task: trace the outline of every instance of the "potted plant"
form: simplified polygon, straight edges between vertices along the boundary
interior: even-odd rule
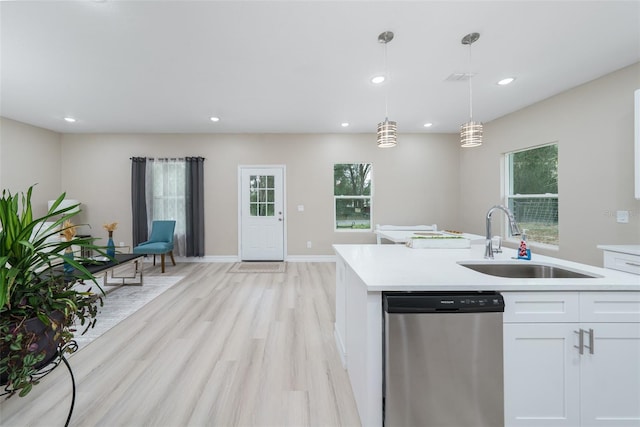
[[[66,194],[59,196],[45,216],[33,218],[31,198],[33,186],[25,194],[13,195],[4,189],[0,201],[0,384],[0,394],[25,396],[38,381],[32,376],[50,362],[73,339],[77,321],[84,326],[84,332],[95,325],[95,319],[104,294],[94,277],[85,267],[81,258],[74,259],[69,253],[70,248],[99,250],[90,238],[75,238],[75,228],[69,220],[78,213],[77,205],[58,209]],[[74,289],[76,281],[94,281],[98,292]],[[65,263],[73,268],[73,273],[67,268],[62,268]],[[61,238],[62,234],[72,238]]]

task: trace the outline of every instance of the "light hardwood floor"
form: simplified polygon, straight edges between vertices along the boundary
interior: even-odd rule
[[[69,358],[76,379],[77,395],[71,426],[354,426],[360,425],[346,371],[342,367],[333,337],[333,326],[335,315],[335,265],[331,263],[287,263],[287,273],[227,273],[231,263],[183,263],[168,268],[167,274],[187,276],[183,280],[81,350]],[[64,426],[71,398],[69,374],[61,365],[25,398],[15,397],[0,403],[0,426]],[[159,274],[159,267],[145,267],[145,274]]]

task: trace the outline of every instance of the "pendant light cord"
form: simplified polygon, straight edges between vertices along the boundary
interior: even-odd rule
[[[472,79],[473,77],[471,67],[472,60],[471,53],[471,47],[472,43],[469,43],[469,53],[468,57],[469,65],[468,64],[469,70],[469,105],[470,117],[470,121],[473,121],[472,97]]]
[[[384,51],[385,73],[386,78],[385,89],[385,121],[388,121],[388,100],[389,88],[390,78],[388,65],[387,48],[388,41],[384,43]]]

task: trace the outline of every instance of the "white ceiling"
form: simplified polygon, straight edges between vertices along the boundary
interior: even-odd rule
[[[376,124],[385,118],[385,92],[388,96],[389,119],[398,121],[398,132],[456,132],[469,117],[468,83],[445,81],[450,74],[472,71],[474,119],[487,122],[640,60],[640,1],[625,1],[187,1],[106,1],[21,1],[0,3],[0,115],[60,132],[296,133],[375,132]],[[368,79],[385,70],[384,45],[377,42],[378,33],[391,29],[396,37],[387,46],[390,80],[376,87]],[[461,44],[461,38],[469,32],[480,32],[480,39],[471,47],[472,59],[469,67],[469,48]],[[495,83],[507,75],[518,78],[505,88]],[[64,116],[74,116],[78,122],[71,124],[63,121]],[[213,115],[221,117],[217,124],[208,119]],[[425,121],[434,123],[430,130],[423,127]],[[351,124],[347,129],[339,125],[345,121]]]

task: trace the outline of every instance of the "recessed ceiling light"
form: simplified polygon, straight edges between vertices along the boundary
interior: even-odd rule
[[[344,122],[340,124],[342,125],[341,126],[345,128],[349,126],[349,123],[348,122]]]
[[[380,84],[384,82],[385,80],[385,76],[383,75],[379,75],[371,78],[371,82],[374,84]]]
[[[213,122],[217,122],[221,119],[218,117],[212,116],[211,118],[210,116],[210,120]]]
[[[429,128],[433,126],[433,123],[429,122],[428,122],[423,125],[425,128]]]
[[[507,85],[511,83],[515,80],[515,78],[509,77],[507,78],[505,78],[497,82],[499,83],[496,84],[501,85]]]
[[[76,122],[76,119],[72,117],[64,117],[64,120],[67,122],[72,123]]]

